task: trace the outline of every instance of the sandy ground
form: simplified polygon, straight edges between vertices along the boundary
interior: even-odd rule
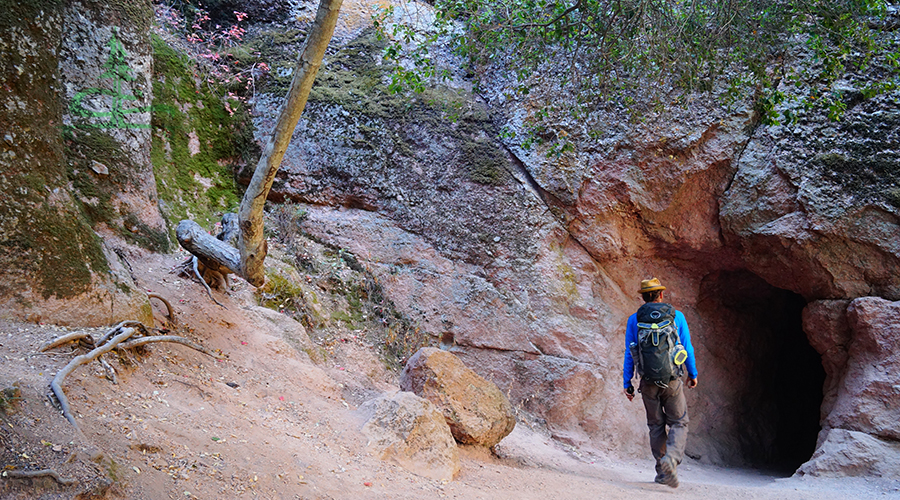
[[[461,471],[454,481],[443,483],[420,477],[368,454],[358,406],[382,393],[396,390],[396,375],[387,371],[370,348],[350,332],[322,346],[326,359],[315,364],[286,334],[253,312],[255,305],[249,286],[240,282],[227,294],[213,293],[228,309],[213,304],[200,286],[169,273],[177,257],[149,256],[131,262],[140,286],[169,298],[176,310],[177,325],[173,330],[227,356],[222,362],[177,344],[156,344],[137,357],[105,356],[118,372],[118,385],[111,383],[98,363],[83,366],[66,379],[64,386],[81,430],[72,427],[48,399],[48,384],[55,373],[84,349],[68,345],[40,354],[39,345],[66,332],[63,327],[0,322],[0,390],[18,384],[22,397],[0,416],[0,465],[4,472],[48,468],[76,483],[63,486],[49,476],[35,479],[0,478],[0,498],[255,499],[548,499],[624,499],[687,498],[717,500],[734,499],[844,499],[900,498],[900,478],[776,478],[759,472],[711,467],[687,461],[680,469],[681,486],[675,490],[654,483],[651,460],[618,459],[571,448],[551,440],[541,430],[522,423],[491,453],[482,449],[461,448]],[[164,320],[163,307],[155,307],[159,326]],[[107,329],[95,329],[95,339]]]

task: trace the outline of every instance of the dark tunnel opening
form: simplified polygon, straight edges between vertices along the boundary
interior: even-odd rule
[[[820,410],[822,403],[825,374],[820,355],[812,348],[802,327],[801,313],[806,304],[802,297],[792,292],[774,287],[747,270],[712,273],[704,279],[701,291],[700,311],[717,324],[715,341],[726,343],[718,350],[726,352],[720,362],[729,363],[745,372],[735,377],[732,397],[738,415],[734,416],[741,456],[748,465],[781,474],[791,474],[813,454],[820,429]]]

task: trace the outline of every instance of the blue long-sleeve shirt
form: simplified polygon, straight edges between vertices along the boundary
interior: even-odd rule
[[[625,351],[623,367],[623,373],[624,389],[632,386],[632,379],[634,375],[634,364],[629,347],[632,342],[637,343],[637,312],[629,317],[626,327],[625,342]],[[682,344],[688,355],[685,365],[689,378],[695,379],[698,376],[694,354],[694,350],[691,343],[689,327],[684,316],[680,311],[676,311],[675,316],[675,324]]]

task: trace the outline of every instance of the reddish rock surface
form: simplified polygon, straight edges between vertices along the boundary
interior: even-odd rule
[[[852,340],[849,345],[847,365],[834,407],[825,419],[824,426],[864,432],[883,440],[900,441],[900,421],[897,417],[900,413],[900,352],[897,348],[896,325],[900,309],[900,303],[872,297],[853,300],[847,310],[847,317],[852,333]]]
[[[823,431],[823,437],[811,459],[799,468],[798,474],[802,475],[827,476],[831,475],[891,477],[895,478],[900,476],[900,446],[894,441],[881,440],[867,433],[842,429],[831,429]]]
[[[398,310],[427,335],[442,341],[481,375],[494,380],[524,417],[543,424],[560,440],[613,453],[647,456],[646,431],[641,405],[628,404],[620,392],[625,320],[640,304],[635,284],[654,275],[667,286],[667,297],[689,319],[702,385],[688,394],[692,422],[687,454],[702,462],[729,464],[768,464],[773,457],[791,455],[790,468],[811,457],[817,444],[786,442],[784,436],[816,434],[821,414],[825,428],[814,459],[824,465],[839,448],[891,449],[900,436],[897,421],[897,339],[889,335],[900,295],[900,201],[897,168],[900,134],[896,93],[851,102],[841,122],[829,121],[822,111],[810,111],[789,125],[762,125],[748,102],[725,109],[718,100],[700,98],[629,122],[615,103],[581,119],[565,113],[549,117],[548,140],[529,149],[521,143],[536,112],[551,102],[566,110],[570,97],[553,88],[536,88],[528,97],[511,97],[505,75],[486,74],[477,97],[461,82],[458,118],[448,121],[445,108],[421,101],[393,100],[379,89],[364,95],[313,96],[287,153],[271,196],[306,204],[304,231],[328,244],[349,250],[376,278]],[[117,131],[126,152],[136,157],[136,176],[121,191],[137,198],[113,200],[152,229],[161,229],[152,181],[147,175],[146,136]],[[376,74],[377,47],[367,38],[348,52],[335,51],[322,71],[347,71],[330,81],[353,81],[352,70]],[[281,99],[263,94],[256,97],[258,138],[268,135]],[[368,24],[368,10],[354,6],[337,41],[349,42]],[[822,472],[878,470],[833,460]],[[550,148],[557,137],[568,137],[575,149],[556,155]],[[94,299],[119,289],[110,281],[87,294]],[[62,76],[79,87],[78,73],[62,67]],[[132,53],[146,61],[147,47],[143,41]],[[812,414],[812,420],[786,420],[783,415]],[[54,35],[60,40],[61,14],[56,13]],[[60,109],[43,121],[64,119]],[[22,311],[11,298],[2,307]],[[91,31],[89,26],[72,24],[72,31]],[[67,315],[82,306],[69,300]],[[353,57],[371,48],[371,57]],[[15,286],[28,282],[11,275]]]

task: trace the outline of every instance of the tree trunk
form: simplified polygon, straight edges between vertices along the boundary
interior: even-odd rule
[[[300,56],[290,89],[280,113],[273,133],[265,147],[238,211],[239,234],[238,239],[239,263],[234,260],[234,248],[211,236],[207,239],[197,234],[197,225],[191,221],[181,221],[175,235],[183,247],[196,256],[217,262],[230,269],[258,288],[265,283],[264,261],[267,253],[267,247],[263,227],[263,208],[275,176],[305,105],[324,54],[335,28],[342,0],[320,0],[316,18],[311,28]]]

